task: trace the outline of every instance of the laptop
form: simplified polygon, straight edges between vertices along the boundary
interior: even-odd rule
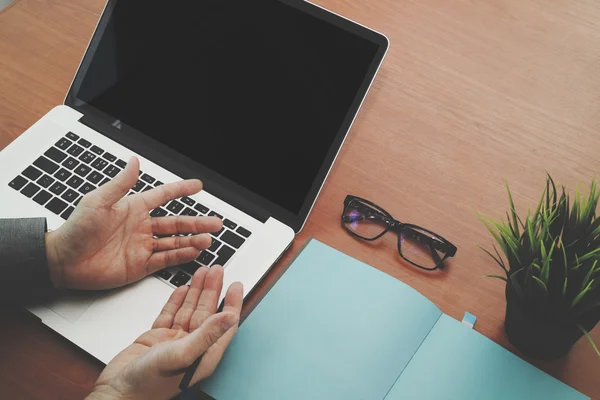
[[[177,0],[162,2],[108,0],[63,104],[55,107],[0,153],[0,218],[47,217],[48,229],[56,230],[67,220],[83,196],[114,178],[133,154],[140,159],[140,178],[129,194],[139,193],[180,179],[199,178],[204,182],[204,190],[197,195],[177,199],[150,212],[153,217],[172,215],[215,215],[223,219],[223,230],[213,234],[213,243],[194,263],[168,268],[127,287],[103,292],[74,292],[29,308],[43,323],[105,364],[143,332],[148,330],[175,287],[186,284],[200,265],[224,264],[224,288],[236,280],[243,283],[247,295],[289,247],[306,220],[389,46],[385,36],[306,1],[291,0]]]

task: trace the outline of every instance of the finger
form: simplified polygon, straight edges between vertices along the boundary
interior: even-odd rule
[[[218,232],[222,227],[222,220],[217,217],[204,217],[182,216],[172,216],[168,217],[162,217],[152,218],[152,230],[155,235],[162,235],[184,233],[195,233]]]
[[[171,373],[175,371],[179,371],[189,366],[223,336],[231,328],[237,325],[239,318],[237,315],[229,313],[220,313],[214,315],[207,319],[201,327],[192,333],[165,346],[163,351],[159,354],[158,365],[160,372],[165,373]]]
[[[111,206],[127,195],[128,191],[135,185],[138,179],[139,171],[139,160],[135,157],[131,157],[124,170],[119,173],[114,179],[90,193],[89,195],[84,197],[89,197],[89,200],[97,199],[101,205],[107,206]]]
[[[192,236],[177,236],[157,239],[153,239],[153,251],[157,252],[182,248],[193,247],[199,250],[203,250],[209,248],[212,243],[212,237],[207,234],[200,234]]]
[[[222,266],[213,266],[210,269],[206,277],[203,290],[198,301],[198,303],[192,317],[190,324],[190,331],[193,331],[201,326],[205,320],[217,311],[218,302],[223,285],[223,278],[224,272]]]
[[[162,185],[158,187],[142,193],[141,195],[147,205],[148,211],[165,204],[171,200],[185,196],[189,196],[197,193],[201,191],[203,186],[201,181],[196,179],[185,180]]]
[[[147,274],[150,274],[167,267],[188,263],[196,259],[200,254],[200,250],[194,247],[187,247],[173,250],[163,251],[153,253],[148,260],[147,265]]]
[[[238,329],[237,324],[224,334],[214,345],[210,347],[204,355],[191,382],[193,384],[212,375],[217,366],[221,360],[225,351],[231,342]],[[228,290],[224,302],[223,313],[231,313],[240,316],[243,302],[243,287],[241,283],[237,282],[231,285]]]
[[[188,291],[188,286],[181,286],[174,291],[165,305],[159,315],[156,319],[152,327],[153,329],[160,328],[171,328],[173,321],[174,317],[176,313],[182,305]]]
[[[192,279],[191,284],[184,301],[174,318],[172,329],[180,329],[187,332],[189,328],[191,318],[195,310],[202,291],[203,289],[206,276],[209,271],[208,267],[202,267],[197,270]]]

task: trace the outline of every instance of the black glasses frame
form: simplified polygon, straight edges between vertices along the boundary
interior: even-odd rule
[[[354,195],[347,195],[344,201],[344,207],[341,218],[341,224],[344,229],[352,235],[363,240],[374,241],[380,238],[390,230],[398,234],[398,252],[403,259],[413,265],[423,270],[432,271],[443,268],[446,260],[456,254],[457,248],[446,239],[436,233],[417,225],[404,223],[401,222],[392,217],[390,213],[374,203]],[[346,223],[351,221],[344,220],[347,209],[355,202],[360,202],[371,207],[370,211],[379,216],[387,225],[383,231],[378,235],[372,238],[365,237],[358,234],[347,226]],[[402,252],[402,248],[401,233],[407,234],[419,241],[428,245],[432,251],[432,257],[436,263],[436,266],[432,268],[425,267],[414,262],[404,256]],[[446,254],[441,259],[434,249],[438,249]],[[419,231],[429,233],[432,237],[424,235]]]

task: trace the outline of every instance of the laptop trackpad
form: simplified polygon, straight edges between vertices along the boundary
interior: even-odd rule
[[[91,292],[71,292],[63,295],[59,298],[58,298],[44,305],[48,308],[68,321],[74,323],[95,301],[99,297],[97,293]]]

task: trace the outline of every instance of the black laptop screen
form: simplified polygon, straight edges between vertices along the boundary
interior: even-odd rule
[[[299,213],[366,77],[380,46],[357,35],[276,0],[174,0],[167,2],[131,0],[117,3],[77,94],[78,98],[253,192],[294,213]]]

